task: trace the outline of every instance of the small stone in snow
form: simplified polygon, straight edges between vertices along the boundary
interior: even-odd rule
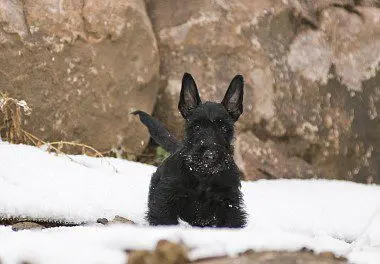
[[[108,224],[109,220],[108,222],[108,219],[104,218],[99,218],[98,220],[97,218],[97,223],[99,223],[104,225]]]

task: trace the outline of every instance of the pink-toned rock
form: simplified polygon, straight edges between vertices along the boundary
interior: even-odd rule
[[[293,252],[269,251],[259,252],[255,252],[251,250],[246,253],[236,257],[220,257],[210,258],[205,260],[195,261],[194,264],[227,264],[231,263],[238,264],[291,264],[295,263],[300,264],[346,264],[349,262],[344,258],[336,257],[330,252],[323,252],[319,254],[316,254],[312,252],[303,251]]]
[[[253,133],[248,132],[238,134],[235,145],[235,159],[237,164],[244,174],[246,180],[255,180],[264,178],[268,179],[289,178],[316,178],[321,176],[312,166],[300,158],[294,157],[287,157],[285,151],[271,141],[263,142],[256,137]]]
[[[356,7],[361,16],[355,13],[350,13],[346,10],[341,8],[330,8],[324,11],[321,18],[321,29],[317,31],[309,29],[299,34],[290,47],[290,52],[288,58],[288,63],[292,70],[300,73],[302,76],[311,81],[318,81],[323,84],[326,84],[329,78],[330,69],[332,65],[342,84],[352,91],[362,91],[362,83],[376,75],[377,70],[380,60],[380,47],[378,44],[380,41],[380,10],[375,8],[361,7]]]
[[[44,140],[53,141],[59,140],[76,141],[90,145],[102,151],[118,148],[128,152],[140,153],[148,142],[149,136],[146,130],[137,119],[128,114],[137,108],[151,113],[156,99],[159,70],[159,56],[155,37],[142,0],[89,1],[79,0],[64,0],[60,1],[44,0],[6,0],[0,2],[0,18],[1,22],[0,39],[0,89],[13,97],[26,100],[33,109],[33,113],[24,123],[26,129]]]
[[[307,178],[316,175],[327,178],[347,179],[363,182],[380,182],[380,150],[379,118],[377,114],[380,110],[379,82],[380,10],[366,1],[339,0],[319,1],[304,0],[274,1],[263,0],[253,1],[240,0],[226,1],[203,1],[191,0],[187,2],[147,0],[148,13],[151,18],[161,54],[161,73],[160,90],[155,115],[166,123],[167,127],[178,135],[182,133],[181,127],[182,121],[177,109],[181,78],[184,71],[192,73],[200,89],[202,100],[221,100],[231,77],[240,72],[245,78],[244,112],[237,124],[238,131],[236,155],[242,170],[248,178],[287,177]],[[268,147],[274,155],[261,157],[255,149]]]
[[[261,48],[257,37],[247,38],[246,33],[255,29],[261,17],[269,16],[280,12],[285,6],[275,1],[189,1],[179,3],[175,1],[152,1],[147,1],[148,11],[151,17],[158,40],[161,53],[161,76],[162,80],[161,91],[156,108],[156,114],[167,124],[169,129],[181,135],[180,127],[182,123],[177,109],[181,80],[183,72],[187,71],[194,75],[203,100],[221,100],[232,77],[239,73],[244,75],[247,87],[245,98],[245,115],[240,122],[248,126],[255,122],[259,121],[261,117],[269,118],[274,114],[273,95],[273,78],[269,63],[269,59]]]

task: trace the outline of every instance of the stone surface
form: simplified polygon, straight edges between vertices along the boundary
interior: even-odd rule
[[[289,0],[289,4],[292,9],[293,14],[294,18],[298,19],[300,23],[306,23],[315,28],[320,27],[319,18],[319,13],[323,10],[332,6],[337,6],[349,8],[355,8],[355,0],[326,0],[322,1],[306,0]]]
[[[101,151],[120,148],[126,152],[140,153],[149,140],[147,132],[137,119],[128,114],[137,108],[151,113],[155,102],[159,72],[159,59],[156,41],[145,7],[143,0],[119,0],[113,1],[93,0],[89,1],[79,0],[64,0],[60,1],[46,0],[2,0],[0,6],[0,88],[12,97],[26,100],[33,111],[31,117],[24,120],[24,128],[44,140],[51,141],[63,140],[76,141],[90,145]]]
[[[127,251],[128,255],[128,264],[182,264],[189,263],[187,253],[187,248],[182,244],[178,244],[165,240],[160,240],[157,244],[155,250],[152,252],[145,250],[141,250]]]
[[[112,223],[119,224],[117,223],[130,224],[135,224],[134,222],[126,218],[116,215],[113,220],[108,222],[110,224],[114,224]]]
[[[335,72],[341,83],[347,87],[349,91],[362,91],[363,82],[375,76],[380,60],[380,26],[378,23],[380,19],[380,10],[372,8],[357,7],[357,10],[361,16],[355,13],[350,13],[346,10],[341,8],[330,8],[322,13],[321,29],[317,31],[311,30],[307,30],[298,35],[290,47],[288,59],[288,64],[292,70],[298,72],[307,79],[325,84],[327,83],[331,66],[334,65]]]
[[[33,222],[19,222],[12,225],[12,229],[13,231],[17,231],[33,229],[42,229],[45,227],[37,223]]]
[[[305,124],[305,128],[309,128],[309,132],[298,126],[291,133],[309,141],[312,147],[308,150],[307,158],[309,162],[323,168],[325,176],[331,178],[346,179],[364,182],[380,182],[378,165],[380,140],[379,133],[379,118],[377,114],[380,108],[378,83],[379,77],[378,68],[380,60],[380,23],[380,9],[356,6],[357,13],[341,8],[333,7],[322,11],[320,19],[320,29],[316,30],[306,29],[298,34],[290,46],[287,62],[291,70],[301,77],[299,82],[290,82],[297,90],[301,105],[297,105],[294,116],[296,120],[302,118],[301,125]],[[283,99],[283,103],[288,103],[293,96]],[[307,112],[306,105],[311,111]]]
[[[311,252],[299,251],[301,252],[276,252],[272,251],[262,252],[255,252],[251,251],[253,252],[246,253],[238,257],[232,258],[224,257],[226,258],[219,258],[200,261],[196,261],[193,263],[206,264],[226,264],[230,263],[239,264],[295,264],[293,263],[302,264],[344,264],[348,263],[346,259],[342,258],[337,258],[332,254],[328,252],[319,254],[314,254]]]
[[[159,91],[154,113],[177,137],[182,134],[182,120],[177,108],[182,75],[186,70],[195,77],[203,100],[221,100],[233,76],[241,73],[245,78],[244,112],[237,125],[237,147],[236,155],[241,170],[252,179],[267,178],[299,178],[320,177],[380,183],[380,122],[378,114],[380,110],[380,2],[376,0],[333,0],[323,1],[301,0],[215,0],[211,1],[139,0],[92,1],[77,0],[2,0],[0,6],[0,88],[18,100],[24,99],[33,110],[32,115],[23,120],[26,129],[46,141],[77,141],[93,146],[101,151],[120,149],[126,153],[139,154],[148,142],[148,134],[137,118],[127,114],[136,109],[152,112]],[[271,155],[264,154],[270,150]]]
[[[321,177],[321,174],[307,162],[297,157],[288,156],[287,154],[286,147],[283,149],[273,142],[269,140],[265,142],[260,140],[251,132],[247,132],[238,134],[236,141],[235,146],[235,160],[247,180],[256,180],[264,178],[266,179],[291,178],[316,178]]]
[[[256,252],[251,249],[237,257],[232,257],[224,256],[199,259],[191,261],[188,260],[188,253],[192,250],[181,244],[177,244],[164,240],[158,241],[158,243],[154,251],[142,250],[132,250],[134,251],[125,250],[128,254],[128,264],[179,264],[186,263],[209,264],[225,264],[230,263],[243,264],[247,263],[262,264],[291,264],[295,263],[300,264],[344,264],[348,263],[346,259],[337,257],[330,252],[323,252],[319,254],[315,254],[311,251],[306,249],[296,252],[274,251],[270,251]]]
[[[116,215],[113,219],[109,221],[109,220],[105,218],[101,218],[97,219],[97,223],[104,224],[102,225],[115,224],[135,224],[134,222],[126,218]]]
[[[188,1],[184,2],[147,0],[147,8],[156,34],[161,55],[161,75],[159,95],[154,114],[172,131],[178,136],[182,133],[180,116],[177,109],[182,74],[186,71],[194,75],[203,100],[221,100],[232,77],[239,72],[245,77],[244,113],[237,124],[239,145],[236,154],[241,170],[254,179],[272,177],[295,177],[306,178],[315,176],[329,178],[354,180],[360,182],[380,182],[380,124],[378,114],[380,107],[379,65],[380,59],[380,10],[375,3],[364,1],[336,0],[315,2],[306,0],[284,1],[266,0],[250,1],[242,0]],[[256,148],[263,149],[268,148],[275,154],[264,158]],[[307,17],[316,21],[314,25],[308,21]],[[289,168],[284,172],[283,166]]]
[[[97,223],[104,224],[102,225],[107,225],[109,223],[108,219],[104,218],[98,218],[97,221]]]
[[[156,107],[156,115],[165,122],[170,130],[180,134],[179,129],[181,122],[177,108],[182,75],[185,71],[189,72],[194,76],[203,100],[212,100],[221,101],[229,83],[236,74],[240,73],[244,75],[247,87],[245,95],[245,115],[242,122],[248,124],[258,120],[262,117],[269,118],[274,114],[273,95],[273,77],[269,65],[269,59],[263,51],[260,44],[255,36],[247,37],[251,28],[255,28],[261,17],[280,12],[283,7],[279,1],[188,1],[180,4],[176,1],[152,1],[147,1],[148,12],[151,18],[157,37],[161,54],[161,90]],[[167,13],[174,14],[168,17]]]

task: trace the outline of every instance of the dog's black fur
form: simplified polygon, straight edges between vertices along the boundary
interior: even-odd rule
[[[163,163],[152,176],[149,193],[147,219],[151,225],[177,225],[179,218],[194,226],[204,227],[208,226],[221,227],[243,227],[246,223],[246,214],[243,208],[243,201],[240,189],[240,173],[234,161],[232,143],[235,123],[243,111],[243,78],[240,74],[234,77],[221,103],[209,102],[202,103],[199,96],[195,82],[190,74],[184,73],[178,108],[186,121],[185,128],[185,138],[183,142],[176,141],[159,121],[140,111],[134,112],[148,128],[152,138],[166,149],[172,153]]]
[[[131,113],[139,116],[141,122],[147,127],[151,137],[154,141],[170,153],[173,153],[180,148],[181,144],[173,135],[171,135],[161,122],[156,119],[143,111],[138,110]]]

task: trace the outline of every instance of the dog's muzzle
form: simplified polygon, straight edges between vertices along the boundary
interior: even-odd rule
[[[203,157],[204,161],[212,163],[213,162],[217,159],[218,155],[218,154],[216,150],[207,150],[203,153]]]
[[[186,160],[187,166],[191,168],[190,170],[192,171],[204,173],[213,173],[211,174],[217,173],[222,170],[229,169],[230,165],[234,163],[232,155],[228,151],[224,146],[216,144],[203,144],[191,149],[186,156]]]

